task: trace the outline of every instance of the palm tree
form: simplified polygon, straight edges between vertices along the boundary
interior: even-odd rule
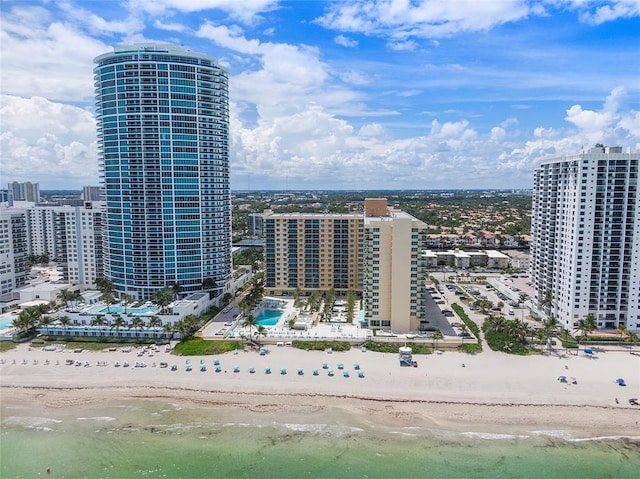
[[[111,292],[106,292],[102,294],[101,298],[103,302],[107,305],[107,312],[110,313],[110,305],[115,303],[115,298]]]
[[[347,293],[346,317],[346,318],[349,323],[353,323],[355,311],[355,305],[357,297],[357,293],[351,289]]]
[[[101,293],[104,294],[108,293],[112,293],[114,289],[114,286],[112,282],[108,278],[104,277],[98,277],[95,282],[96,286]]]
[[[627,338],[629,345],[629,350],[631,354],[633,344],[634,345],[637,344],[640,340],[639,336],[634,332],[630,331],[627,331]]]
[[[134,302],[134,298],[131,295],[127,294],[122,294],[121,297],[121,301],[123,302],[124,308],[124,314],[127,314],[127,309],[128,305]]]
[[[67,328],[69,325],[71,321],[71,320],[68,316],[64,315],[60,317],[59,316],[58,320],[60,324],[63,328],[65,335],[67,335]]]
[[[97,326],[99,327],[104,325],[106,321],[103,315],[99,314],[95,316],[95,317],[91,322],[91,323],[93,326]]]
[[[152,328],[154,328],[162,326],[162,322],[160,318],[159,317],[154,315],[149,320],[147,324],[147,327]]]
[[[593,330],[597,328],[597,322],[595,317],[593,313],[589,313],[585,318],[578,321],[577,330],[581,331],[581,341],[584,340],[585,342],[588,340],[588,336]]]
[[[260,338],[260,336],[264,336],[266,337],[268,333],[266,328],[262,325],[258,325],[256,331],[255,335],[258,343],[258,347],[261,347]]]
[[[173,301],[174,295],[172,288],[167,287],[163,287],[158,290],[152,295],[151,299],[153,303],[159,306],[161,313],[165,312],[166,307]]]
[[[68,307],[68,303],[73,300],[75,294],[67,289],[63,289],[59,291],[57,295],[57,299],[60,301],[63,306]]]
[[[438,330],[434,332],[432,336],[433,347],[434,351],[437,350],[437,346],[438,340],[440,340],[444,338],[444,337],[441,331],[439,330]]]
[[[116,335],[119,336],[119,330],[126,325],[126,321],[121,317],[120,316],[116,316],[111,326],[111,329],[116,329]]]
[[[144,321],[139,317],[138,316],[134,316],[129,324],[130,328],[132,328],[137,331],[137,330],[141,330],[145,325]]]
[[[169,323],[165,323],[162,327],[163,328],[163,332],[167,335],[167,339],[171,339],[171,338],[173,335],[174,330],[174,326],[173,325]]]
[[[464,344],[464,341],[466,336],[465,332],[466,333],[468,328],[466,324],[464,323],[462,323],[460,327],[461,331],[461,343]]]
[[[560,333],[560,338],[563,343],[564,343],[565,347],[565,355],[567,354],[568,350],[568,346],[569,342],[573,342],[575,340],[574,339],[569,330],[565,328],[563,328]]]
[[[543,329],[545,333],[548,351],[549,355],[551,352],[551,338],[558,324],[558,322],[554,315],[551,315],[543,324]]]
[[[627,330],[626,325],[622,324],[620,324],[616,329],[616,334],[618,334],[620,338],[621,343],[623,339],[623,335],[625,338],[627,335]]]
[[[551,307],[553,303],[553,296],[551,291],[550,290],[546,290],[543,298],[540,302],[540,306],[548,312],[550,312]]]
[[[249,332],[248,336],[250,343],[252,340],[252,327],[257,326],[257,318],[251,314],[247,314],[244,318],[243,322],[244,326],[248,326],[249,330]]]

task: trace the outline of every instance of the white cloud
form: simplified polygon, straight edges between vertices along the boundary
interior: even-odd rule
[[[327,12],[315,20],[318,24],[331,29],[349,32],[357,32],[373,35],[387,36],[398,39],[410,37],[423,38],[439,38],[462,32],[484,31],[502,24],[526,18],[532,11],[524,0],[504,0],[493,2],[479,2],[475,0],[459,0],[452,2],[444,2],[437,0],[410,2],[406,0],[371,0],[367,2],[350,1],[331,3]]]
[[[91,112],[80,108],[50,101],[41,97],[25,98],[0,94],[0,116],[3,120],[3,126],[0,142],[2,154],[2,178],[21,180],[35,179],[41,181],[41,188],[51,187],[57,181],[56,188],[65,184],[79,186],[85,184],[95,184],[98,176],[98,165],[96,139],[95,120]]]
[[[491,136],[490,136],[492,141],[500,142],[504,140],[506,137],[506,131],[501,127],[493,127],[491,130]]]
[[[173,12],[179,12],[190,13],[217,9],[226,12],[232,19],[240,21],[246,24],[252,24],[262,20],[261,14],[271,11],[277,8],[278,0],[164,0],[129,0],[129,9],[133,11],[137,10],[141,10],[153,15],[169,14]]]
[[[346,47],[352,48],[358,46],[358,41],[354,40],[348,38],[343,35],[339,35],[334,38],[334,42],[339,45]]]
[[[0,25],[1,31],[0,43],[2,52],[2,67],[0,75],[3,93],[24,96],[42,96],[51,99],[73,101],[87,100],[93,96],[92,66],[94,57],[109,50],[106,45],[64,22],[52,20],[51,15],[45,10],[17,4],[10,11],[3,11],[3,19]]]
[[[616,20],[620,18],[630,18],[640,16],[640,1],[636,0],[613,0],[606,2],[589,2],[582,0],[569,0],[568,3],[570,8],[578,10],[580,15],[580,20],[588,24],[597,25],[607,22]]]
[[[415,51],[419,45],[415,41],[411,40],[400,42],[391,42],[387,45],[389,49],[396,51]]]

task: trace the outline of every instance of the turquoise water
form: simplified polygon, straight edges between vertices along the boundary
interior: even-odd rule
[[[63,408],[34,410],[3,404],[0,458],[0,476],[4,479],[41,477],[78,478],[240,478],[282,479],[307,477],[316,478],[543,478],[548,479],[636,478],[640,464],[640,443],[628,440],[577,441],[538,435],[527,436],[463,434],[440,430],[372,425],[369,420],[317,408],[287,413],[276,404],[242,409],[215,405],[215,394],[210,406],[148,400],[125,400],[99,405],[74,404]],[[47,467],[51,469],[51,474],[44,474]]]
[[[264,326],[275,326],[278,322],[282,316],[283,311],[279,310],[263,309],[256,318],[256,324]]]
[[[13,320],[13,318],[3,318],[5,319],[0,319],[0,330],[5,329],[6,329],[12,326]]]
[[[102,314],[115,313],[121,314],[146,315],[152,315],[157,314],[158,310],[157,308],[148,307],[142,308],[133,308],[129,307],[125,309],[124,307],[116,306],[111,306],[108,308],[104,308],[97,311]]]

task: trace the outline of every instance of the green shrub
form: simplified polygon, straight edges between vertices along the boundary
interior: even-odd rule
[[[385,342],[367,341],[363,344],[368,350],[373,352],[394,353],[399,353],[400,343]],[[432,352],[431,348],[427,345],[423,343],[402,343],[402,346],[406,346],[411,348],[413,354],[431,354]]]
[[[482,351],[482,346],[480,330],[477,324],[472,320],[468,316],[461,305],[456,304],[458,303],[454,303],[450,306],[453,310],[463,322],[466,326],[469,331],[477,338],[477,343],[472,344],[477,347],[477,350],[471,351],[465,351],[468,352],[478,352]],[[459,347],[460,351],[463,349]],[[466,344],[463,345],[466,346]]]
[[[3,352],[8,351],[14,349],[18,345],[12,341],[0,341],[0,352]]]
[[[323,351],[330,348],[334,351],[346,351],[350,350],[351,346],[350,342],[344,341],[293,341],[292,346],[296,348],[309,351],[310,350]]]
[[[485,338],[490,348],[495,351],[503,351],[511,354],[526,355],[529,353],[529,349],[524,345],[508,334],[495,332],[495,331],[490,330],[485,333]]]
[[[207,355],[222,354],[243,348],[243,345],[241,341],[207,341],[201,338],[191,338],[180,342],[173,348],[173,353],[177,355],[186,356]]]
[[[482,346],[480,345],[482,344],[469,342],[470,343],[465,343],[458,346],[458,350],[469,354],[473,354],[478,353],[482,351]]]

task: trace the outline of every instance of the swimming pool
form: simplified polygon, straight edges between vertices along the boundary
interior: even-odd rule
[[[120,314],[146,315],[148,316],[157,314],[159,309],[151,307],[137,308],[130,307],[125,309],[124,307],[116,306],[111,306],[108,308],[106,307],[98,311],[101,314],[117,313]]]
[[[14,318],[8,317],[10,318],[4,318],[0,319],[0,330],[7,329],[11,327],[12,327],[12,325]]]
[[[275,326],[283,315],[283,311],[279,310],[263,309],[256,318],[256,324],[263,326]]]

